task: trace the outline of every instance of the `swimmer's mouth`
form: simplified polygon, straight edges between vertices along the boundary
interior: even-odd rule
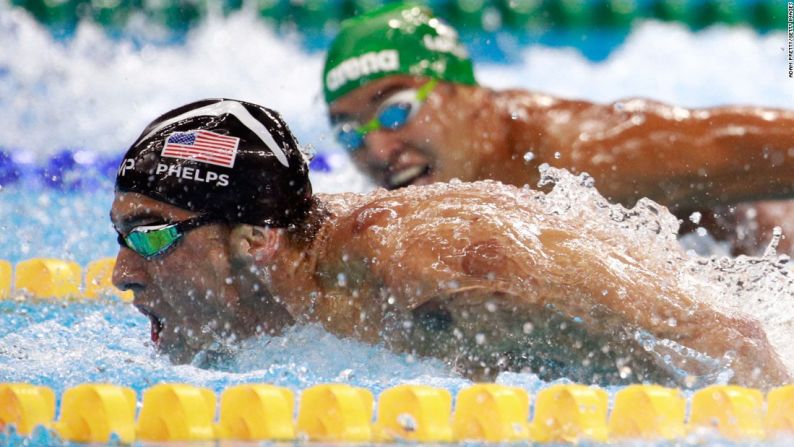
[[[142,308],[138,308],[142,313],[149,318],[150,322],[150,335],[151,339],[155,346],[159,346],[160,336],[164,328],[164,325],[161,319],[146,309]]]
[[[431,165],[415,165],[400,170],[390,175],[387,180],[387,185],[388,189],[396,189],[410,185],[418,179],[430,174],[431,170]]]

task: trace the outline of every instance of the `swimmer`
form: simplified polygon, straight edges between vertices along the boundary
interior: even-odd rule
[[[455,30],[434,16],[426,7],[397,3],[346,21],[329,48],[323,74],[324,96],[337,140],[350,154],[356,165],[379,185],[389,189],[456,179],[467,181],[491,179],[518,186],[538,184],[538,166],[544,163],[576,173],[587,172],[595,178],[598,191],[611,201],[630,206],[644,196],[664,205],[682,219],[705,209],[756,200],[794,197],[794,111],[753,107],[730,106],[705,109],[687,109],[645,99],[628,99],[605,104],[559,98],[543,93],[517,90],[497,91],[476,84],[471,61]],[[794,221],[794,206],[779,210],[789,210],[788,219]],[[779,208],[776,204],[768,203],[757,206]],[[758,214],[775,214],[761,208]]]
[[[217,99],[195,102],[167,113],[151,123],[128,150],[118,171],[110,216],[121,243],[112,280],[118,288],[134,292],[134,305],[151,320],[151,341],[175,363],[191,362],[199,352],[220,352],[231,343],[262,334],[278,335],[295,324],[319,324],[335,335],[383,345],[397,352],[441,359],[469,378],[486,379],[501,371],[532,371],[545,378],[567,377],[586,382],[609,383],[648,381],[682,384],[681,370],[694,377],[709,377],[727,365],[733,372],[732,382],[755,387],[785,383],[791,378],[757,322],[742,316],[725,314],[685,293],[670,275],[669,266],[655,264],[638,253],[629,255],[609,244],[610,236],[585,227],[578,220],[543,211],[544,193],[493,182],[439,184],[366,194],[313,194],[305,159],[293,135],[276,111],[245,102]],[[714,361],[698,362],[689,357],[665,359],[643,349],[637,334],[699,351]]]

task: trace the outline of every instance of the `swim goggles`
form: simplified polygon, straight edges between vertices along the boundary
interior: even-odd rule
[[[381,129],[396,130],[406,125],[419,111],[421,107],[437,84],[438,80],[432,79],[417,89],[407,89],[394,94],[384,101],[377,110],[375,117],[361,126],[357,126],[355,122],[345,122],[336,126],[336,139],[343,148],[350,152],[354,152],[364,146],[365,136],[369,133]]]
[[[158,256],[164,253],[169,249],[190,230],[206,224],[219,222],[219,219],[206,215],[200,215],[180,222],[151,225],[138,226],[132,229],[127,235],[122,235],[117,229],[118,235],[118,242],[120,246],[127,247],[148,260]]]

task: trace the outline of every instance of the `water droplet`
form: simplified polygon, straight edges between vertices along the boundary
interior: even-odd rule
[[[350,380],[353,376],[354,374],[354,370],[352,369],[343,369],[338,375],[336,379],[340,381],[346,381]]]
[[[397,422],[400,427],[409,432],[414,432],[418,427],[417,421],[411,414],[407,413],[402,413],[397,416]]]
[[[689,220],[694,223],[697,224],[699,224],[702,217],[702,215],[701,213],[696,211],[697,212],[693,212],[689,217]]]
[[[475,341],[477,345],[482,345],[486,342],[486,338],[485,334],[479,333],[475,335]]]
[[[522,329],[523,333],[528,335],[532,333],[534,329],[534,325],[530,322],[527,322],[523,324]]]
[[[527,151],[523,156],[524,161],[526,162],[530,162],[536,158],[534,157],[536,157],[534,153],[530,151]]]
[[[561,153],[558,151],[554,153],[554,158],[556,159],[560,159],[561,157]]]

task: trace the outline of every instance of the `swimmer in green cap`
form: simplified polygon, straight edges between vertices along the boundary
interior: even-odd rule
[[[705,109],[686,109],[643,99],[630,99],[602,105],[527,91],[496,91],[476,84],[472,64],[455,31],[425,7],[400,3],[390,5],[344,22],[340,32],[330,46],[323,73],[324,93],[336,139],[350,154],[355,163],[378,184],[389,189],[455,179],[466,181],[492,179],[514,185],[537,185],[541,163],[592,175],[601,194],[613,201],[629,206],[647,196],[684,218],[695,211],[752,200],[794,198],[794,111],[734,106]],[[773,210],[789,217],[776,223],[794,222],[794,201],[758,207],[759,223]],[[794,226],[780,248],[794,250]],[[752,233],[752,225],[742,230]]]
[[[182,106],[154,120],[128,150],[119,168],[110,216],[120,241],[113,280],[117,288],[134,292],[133,304],[151,320],[151,342],[175,362],[192,362],[198,353],[221,354],[234,342],[261,334],[279,334],[293,324],[314,323],[337,335],[383,345],[395,351],[440,358],[469,378],[491,378],[499,371],[531,371],[547,379],[566,377],[584,382],[613,383],[648,381],[676,384],[706,384],[730,369],[733,383],[766,387],[787,382],[791,376],[758,323],[738,314],[721,311],[687,291],[671,271],[677,267],[658,262],[642,242],[627,238],[619,248],[611,231],[550,209],[544,194],[494,182],[442,184],[364,194],[312,194],[306,162],[292,133],[275,111],[250,103],[227,99],[210,99]],[[660,351],[645,347],[649,338],[659,340]]]

